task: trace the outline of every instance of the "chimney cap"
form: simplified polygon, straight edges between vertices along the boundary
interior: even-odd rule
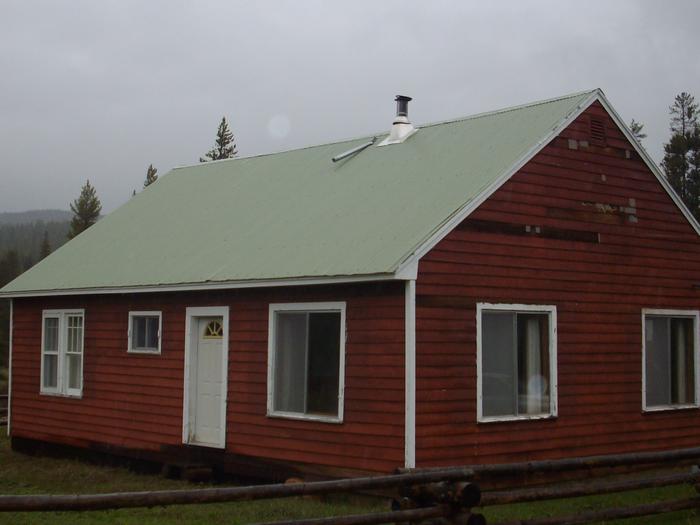
[[[400,116],[407,117],[408,113],[408,102],[412,100],[412,98],[408,96],[402,95],[396,95],[395,100],[397,103],[396,117]]]
[[[410,123],[408,116],[408,103],[413,98],[403,95],[396,95],[395,100],[397,104],[396,114],[389,135],[377,146],[384,146],[392,144],[398,144],[403,142],[418,130]]]

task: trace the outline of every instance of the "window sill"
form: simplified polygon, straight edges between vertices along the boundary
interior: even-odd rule
[[[79,394],[71,394],[59,392],[45,391],[40,391],[40,395],[42,396],[57,397],[63,398],[82,399],[82,392]]]
[[[552,420],[557,419],[557,414],[538,414],[536,415],[508,416],[492,416],[482,417],[477,419],[477,423],[488,423],[511,422],[543,420]]]
[[[132,349],[128,349],[127,352],[128,354],[145,355],[152,355],[157,356],[161,355],[161,351],[159,350],[150,350]]]
[[[643,407],[643,413],[669,412],[684,410],[692,410],[700,408],[700,405],[694,404],[686,404],[682,405],[673,405],[663,406]]]
[[[342,424],[343,422],[341,417],[335,416],[328,416],[309,414],[282,412],[268,412],[266,417],[271,418],[287,419],[318,422],[336,424]]]

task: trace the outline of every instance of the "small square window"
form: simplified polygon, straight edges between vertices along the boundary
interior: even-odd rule
[[[129,312],[129,328],[128,339],[129,341],[128,352],[133,353],[144,353],[159,354],[161,351],[161,321],[162,317],[160,311],[151,311],[147,312]]]
[[[477,308],[478,324],[477,336],[478,346],[478,422],[551,417],[556,415],[556,309],[552,306],[478,304]]]
[[[268,396],[268,415],[336,422],[342,421],[342,410],[344,343],[345,336],[344,303],[305,303],[290,305],[270,305],[269,389]]]
[[[698,324],[698,311],[645,310],[643,314],[643,331],[644,335],[643,348],[644,360],[643,409],[647,411],[694,407],[698,406],[698,342],[697,338]]]

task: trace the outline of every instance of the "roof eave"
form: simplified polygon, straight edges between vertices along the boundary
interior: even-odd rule
[[[7,299],[30,297],[68,296],[89,295],[122,294],[173,292],[200,291],[253,288],[278,287],[313,285],[345,284],[410,279],[410,272],[399,275],[397,271],[396,273],[381,273],[361,275],[334,276],[322,277],[301,277],[295,278],[250,280],[154,285],[100,287],[9,291],[5,292],[0,291],[0,298]]]

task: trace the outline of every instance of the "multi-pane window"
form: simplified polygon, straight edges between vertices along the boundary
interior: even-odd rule
[[[55,310],[43,312],[43,318],[41,377],[41,392],[74,396],[82,395],[83,376],[84,334],[84,312],[80,310]]]
[[[698,328],[698,312],[658,310],[646,310],[643,315],[644,329],[644,409],[649,410],[682,407],[697,406],[698,398],[697,358],[698,350],[697,332]]]
[[[309,303],[289,305],[270,305],[269,375],[268,414],[332,421],[342,421],[342,410],[345,326],[345,303]]]
[[[479,304],[477,308],[478,380],[478,421],[485,421],[556,416],[556,310],[554,306],[510,305]]]
[[[160,345],[161,339],[161,312],[157,311],[151,311],[147,312],[129,312],[129,330],[128,337],[129,341],[128,352],[135,353],[160,353],[161,349]]]

